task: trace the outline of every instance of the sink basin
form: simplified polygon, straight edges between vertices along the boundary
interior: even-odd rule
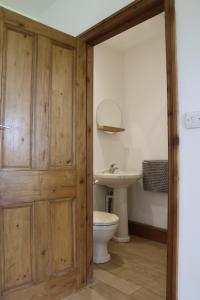
[[[110,173],[107,171],[94,172],[94,177],[95,183],[109,187],[113,189],[113,213],[119,217],[119,225],[113,240],[120,242],[129,242],[130,238],[128,232],[128,215],[127,194],[127,190],[128,186],[132,184],[142,177],[142,171],[118,171],[114,173]]]
[[[112,188],[123,187],[125,188],[132,184],[137,180],[142,177],[142,172],[140,171],[118,171],[114,173],[110,173],[107,171],[101,171],[99,172],[95,172],[94,174],[94,178],[97,182],[98,184],[107,186]]]

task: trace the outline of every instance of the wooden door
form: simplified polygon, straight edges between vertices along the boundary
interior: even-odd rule
[[[85,284],[85,135],[85,45],[76,39],[21,16],[1,8],[0,15],[0,34],[1,116],[0,124],[7,127],[0,128],[0,299],[8,300],[49,299],[59,299]]]

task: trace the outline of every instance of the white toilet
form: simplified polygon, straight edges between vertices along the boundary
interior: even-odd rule
[[[107,247],[107,243],[111,240],[114,235],[119,223],[119,219],[117,215],[105,212],[98,211],[94,211],[93,214],[93,259],[94,263],[104,263],[108,262],[111,258],[110,254],[108,252]]]

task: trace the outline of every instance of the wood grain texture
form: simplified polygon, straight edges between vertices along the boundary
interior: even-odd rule
[[[105,298],[104,297],[99,294],[101,293],[96,292],[96,291],[89,288],[84,288],[86,289],[82,289],[78,294],[74,294],[66,298],[63,299],[66,300],[81,300],[79,299],[84,300],[88,300],[86,299],[95,300],[105,300]]]
[[[57,300],[70,294],[77,289],[76,280],[76,275],[75,273],[73,274],[67,274],[63,276],[52,278],[49,280],[36,285],[25,287],[4,295],[0,298],[2,300],[17,300],[21,299],[30,300],[28,299],[35,300]]]
[[[3,91],[3,106],[1,106],[1,123],[6,120],[20,126],[9,132],[4,130],[4,136],[0,135],[0,141],[3,146],[3,153],[0,166],[0,300],[58,299],[85,284],[86,255],[85,244],[86,229],[85,198],[85,180],[86,110],[85,92],[86,86],[85,53],[85,44],[76,39],[11,12],[0,8],[0,67],[1,82],[0,87]],[[1,61],[4,61],[3,69],[4,73],[1,72]]]
[[[38,170],[43,170],[48,169],[49,163],[49,107],[50,87],[50,79],[51,67],[50,63],[51,55],[51,41],[47,38],[42,36],[38,36],[37,72],[37,77],[36,96],[34,108],[34,147],[33,168]]]
[[[76,182],[77,172],[74,170],[67,171],[67,170],[51,170],[47,171],[41,171],[40,174],[40,187],[41,199],[46,200],[62,198],[71,197],[73,198],[76,194]]]
[[[75,214],[74,208],[75,208],[73,199],[58,199],[60,200],[42,201],[35,203],[35,243],[38,243],[38,247],[36,249],[36,278],[37,282],[39,282],[50,279],[51,276],[63,274],[69,271],[68,269],[74,267],[74,241],[75,237],[74,232],[74,218]],[[41,230],[43,233],[44,237],[41,242]]]
[[[134,293],[136,291],[140,289],[140,286],[136,284],[132,283],[129,282],[117,276],[106,271],[100,269],[100,268],[94,270],[94,278],[107,284],[110,286],[115,288],[120,291],[124,294],[126,295],[130,295]]]
[[[141,223],[135,222],[129,220],[129,234],[151,240],[162,243],[167,244],[167,230],[160,228]]]
[[[58,167],[71,166],[73,163],[73,82],[74,60],[74,55],[72,50],[62,47],[58,45],[52,45],[52,82],[51,105],[51,117],[50,142],[50,167]]]
[[[131,237],[131,241],[128,243],[123,243],[109,242],[109,251],[111,254],[111,261],[104,264],[96,264],[94,267],[94,281],[87,287],[70,296],[61,300],[87,300],[85,299],[96,300],[98,299],[103,300],[107,299],[112,300],[166,300],[166,269],[167,249],[166,245],[143,239],[136,237]]]
[[[77,40],[77,62],[76,69],[77,77],[76,92],[77,96],[76,107],[76,146],[77,168],[77,205],[76,226],[77,236],[76,241],[76,245],[77,267],[79,270],[79,274],[77,282],[78,288],[83,287],[86,283],[86,43],[80,40]],[[79,238],[81,235],[82,239]]]
[[[73,260],[73,208],[71,199],[64,199],[62,200],[52,201],[50,205],[50,224],[51,228],[50,232],[51,236],[50,238],[51,242],[50,248],[51,248],[51,274],[58,273],[64,271],[68,268],[72,268]]]
[[[109,126],[103,125],[97,125],[97,129],[103,131],[112,132],[116,133],[118,132],[122,132],[126,130],[123,128]]]
[[[177,73],[176,50],[176,36],[175,13],[175,0],[165,0],[165,8],[166,40],[166,48],[167,70],[167,80],[168,102],[168,134],[169,140],[168,144],[169,146],[168,150],[169,156],[169,190],[168,213],[168,253],[167,276],[167,299],[177,300],[178,295],[177,293],[178,259],[178,203],[179,171],[179,142],[178,119],[178,106],[177,83]]]
[[[87,256],[87,264],[86,268],[87,282],[90,283],[93,277],[93,85],[94,51],[93,47],[87,45],[87,100],[86,98],[87,104],[87,112],[86,110],[87,118],[87,132],[86,139],[87,143],[86,147],[87,151],[86,154],[87,164],[86,169],[87,167],[87,188],[86,192],[87,198],[86,208],[87,220],[87,246],[86,250]]]
[[[28,172],[30,171],[19,171],[15,170],[11,171],[2,171],[1,169],[0,174],[0,206],[5,206],[14,205],[22,203],[32,202],[38,200],[40,200],[40,182],[39,173],[36,171]]]
[[[123,299],[124,300],[136,300],[136,298],[132,295],[134,294],[128,295],[126,294],[128,293],[124,293],[115,287],[112,286],[107,283],[101,281],[93,287],[93,289],[99,297],[100,295],[104,298],[103,299],[107,298],[108,299],[119,300]]]
[[[50,278],[50,255],[49,251],[50,245],[50,206],[48,201],[38,201],[35,205],[35,216],[34,221],[35,225],[34,232],[34,237],[35,243],[38,247],[35,247],[35,268],[36,266],[35,275],[35,280],[37,283],[40,282],[47,280]]]
[[[23,32],[18,32],[7,28],[6,33],[5,55],[4,66],[4,76],[5,80],[4,85],[4,109],[3,124],[11,128],[4,130],[3,141],[3,150],[2,165],[5,167],[19,167],[31,168],[31,144],[32,122],[32,90],[33,86],[32,79],[33,66],[34,44],[33,36]]]
[[[3,251],[4,251],[3,244],[3,237],[4,239],[3,234],[3,210],[1,206],[0,208],[0,255],[1,253],[0,258],[0,275],[1,273],[0,282],[0,295],[2,294],[4,286],[4,280],[2,275],[4,272],[4,266]]]
[[[5,209],[3,211],[4,228],[3,235],[4,259],[4,290],[7,290],[22,285],[31,281],[32,279],[32,262],[31,255],[32,243],[33,233],[32,235],[33,226],[32,221],[33,223],[33,212],[31,206],[24,207],[20,207]]]

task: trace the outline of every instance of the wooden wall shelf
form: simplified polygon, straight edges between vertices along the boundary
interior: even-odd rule
[[[126,130],[123,128],[109,126],[101,125],[97,125],[97,129],[102,131],[113,132],[117,133],[118,132],[122,132]]]

